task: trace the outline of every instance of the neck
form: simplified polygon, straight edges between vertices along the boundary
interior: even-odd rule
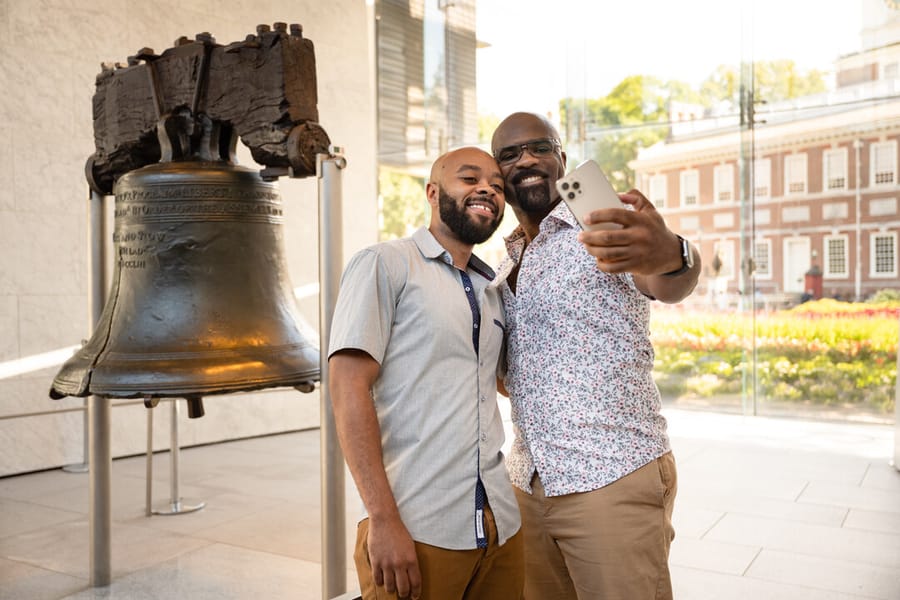
[[[545,211],[531,211],[527,212],[518,207],[514,207],[514,212],[520,225],[522,228],[526,238],[526,242],[530,243],[539,233],[540,224],[553,209],[555,204]]]
[[[430,224],[429,230],[435,238],[450,255],[454,265],[459,269],[465,271],[473,251],[473,245],[464,243],[454,236],[445,228],[435,224]]]

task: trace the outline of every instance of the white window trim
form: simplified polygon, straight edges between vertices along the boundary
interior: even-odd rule
[[[874,279],[896,279],[898,275],[898,262],[900,262],[900,257],[898,257],[898,233],[895,231],[880,231],[871,233],[869,237],[870,243],[870,255],[869,265],[870,277]],[[894,258],[892,271],[888,273],[878,273],[875,271],[876,261],[876,239],[885,237],[892,238],[893,242],[893,252]]]
[[[823,175],[822,190],[825,193],[837,191],[844,191],[848,189],[848,152],[846,147],[841,148],[832,148],[824,151],[822,159],[822,171]],[[841,173],[832,174],[829,169],[829,156],[841,156]],[[833,188],[829,186],[829,181],[834,178],[839,178],[843,180],[843,186]]]
[[[808,190],[808,161],[806,153],[797,153],[784,156],[784,196],[806,194]],[[802,190],[790,190],[792,183],[802,184]],[[795,171],[799,171],[799,176],[792,177],[795,173]]]
[[[754,159],[753,170],[754,168],[753,194],[755,198],[766,199],[772,197],[771,182],[771,158]],[[765,187],[766,193],[761,195],[756,191],[761,187]],[[765,176],[764,181],[760,181],[764,173]]]
[[[650,201],[658,208],[666,208],[668,203],[667,190],[668,178],[666,174],[656,174],[648,177],[648,191],[650,194]],[[657,203],[657,196],[659,199],[659,203]]]
[[[757,245],[764,245],[767,247],[768,267],[768,272],[762,273],[756,269],[754,272],[754,278],[761,280],[772,280],[772,261],[773,257],[772,252],[772,240],[768,238],[763,238],[755,241],[753,247],[754,262],[757,256],[756,249]]]
[[[713,257],[716,252],[722,251],[720,255],[723,265],[719,277],[726,279],[727,281],[731,281],[735,279],[736,272],[735,265],[735,240],[723,239],[715,242],[713,249]]]
[[[849,279],[851,270],[849,253],[850,249],[849,242],[849,235],[824,235],[823,242],[823,263],[822,267],[823,273],[823,277],[829,279]],[[830,271],[830,260],[829,241],[833,239],[841,239],[844,243],[844,263],[846,266],[846,271],[842,273],[835,273]]]
[[[716,204],[727,204],[734,203],[736,199],[734,181],[734,164],[726,164],[716,165],[714,169],[714,197],[713,202]],[[721,199],[720,194],[724,191],[729,192],[731,198],[725,199]],[[727,191],[719,184],[723,177],[727,180]]]
[[[699,181],[699,171],[696,169],[687,169],[680,173],[679,199],[681,208],[688,208],[698,206],[700,205],[699,192],[700,188]],[[686,181],[689,177],[694,179],[695,183],[695,201],[689,205],[686,201]]]
[[[870,187],[896,186],[897,182],[897,144],[895,140],[890,141],[875,143],[870,146],[869,165],[869,183]],[[891,181],[883,182],[876,181],[876,163],[875,156],[878,148],[890,149],[893,153],[892,176]]]

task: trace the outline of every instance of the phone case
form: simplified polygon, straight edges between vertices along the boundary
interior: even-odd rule
[[[619,229],[622,225],[615,223],[601,223],[588,226],[583,222],[583,217],[592,211],[602,208],[622,208],[626,206],[620,201],[616,192],[596,162],[590,159],[581,163],[571,172],[556,181],[556,187],[562,199],[576,218],[582,229]]]

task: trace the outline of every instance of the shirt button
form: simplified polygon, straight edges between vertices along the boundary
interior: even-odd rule
[[[478,329],[479,325],[476,323],[472,326],[476,329]]]
[[[485,398],[486,397],[482,396],[481,395],[480,400],[482,403],[485,402]]]
[[[486,435],[485,433],[481,433],[481,440],[482,442],[486,441]]]
[[[465,287],[465,291],[467,292],[470,292],[471,290],[471,288],[469,287]]]

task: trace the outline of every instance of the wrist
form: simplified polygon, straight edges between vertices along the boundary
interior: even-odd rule
[[[686,239],[681,236],[676,234],[679,245],[679,249],[681,260],[681,266],[669,272],[662,273],[663,276],[670,277],[678,276],[690,270],[693,266],[693,253],[691,245]]]

